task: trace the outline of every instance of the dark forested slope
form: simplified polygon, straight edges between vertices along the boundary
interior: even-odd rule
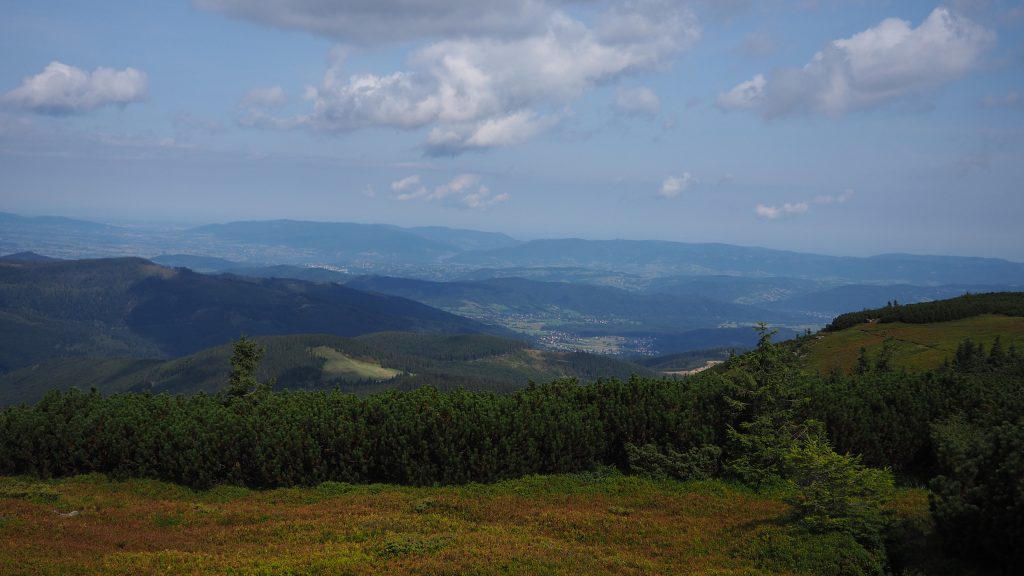
[[[245,333],[250,335],[316,333],[350,336],[388,330],[451,333],[499,332],[503,331],[402,298],[367,293],[335,284],[318,284],[296,280],[244,278],[230,275],[206,276],[183,269],[166,268],[138,258],[46,262],[2,262],[0,271],[0,372],[55,356],[178,356],[228,342]]]

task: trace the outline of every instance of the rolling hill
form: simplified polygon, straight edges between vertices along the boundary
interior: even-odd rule
[[[407,299],[363,292],[335,284],[324,284],[284,279],[256,279],[228,275],[206,276],[183,269],[166,268],[138,258],[46,262],[2,262],[0,270],[0,372],[55,357],[80,356],[175,357],[232,341],[243,333],[251,335],[318,333],[351,336],[388,330],[445,333],[508,333],[502,329],[488,326]]]
[[[473,390],[509,391],[524,387],[529,381],[545,382],[562,377],[575,377],[585,380],[616,377],[624,380],[634,374],[650,377],[654,372],[642,366],[615,359],[580,353],[544,352],[530,349],[524,342],[481,334],[447,335],[385,332],[350,338],[322,334],[256,337],[257,343],[266,350],[259,374],[261,380],[273,380],[275,389],[340,389],[351,392],[368,393],[430,385],[443,390],[462,388]],[[37,402],[48,390],[75,387],[85,390],[93,388],[105,393],[150,391],[156,393],[214,393],[226,386],[230,369],[231,345],[222,345],[168,361],[131,358],[57,358],[0,375],[0,405]]]
[[[31,251],[21,252],[0,256],[0,262],[46,262],[59,260],[59,259],[41,255]]]
[[[795,342],[804,369],[825,374],[837,369],[847,372],[854,370],[862,347],[869,358],[876,358],[885,345],[891,349],[893,366],[910,370],[932,370],[952,359],[960,343],[968,339],[989,349],[998,337],[1004,349],[1024,350],[1024,292],[1005,292],[970,295],[926,303],[890,306],[840,315],[824,330],[814,337]]]
[[[893,301],[903,304],[916,304],[952,298],[968,293],[981,293],[1007,290],[1008,286],[988,285],[957,285],[919,286],[906,284],[884,285],[855,285],[835,286],[824,290],[795,295],[765,304],[766,307],[777,310],[806,311],[821,316],[831,318],[849,311],[879,308]]]

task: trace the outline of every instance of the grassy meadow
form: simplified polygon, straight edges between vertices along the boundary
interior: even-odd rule
[[[17,477],[0,478],[0,572],[7,575],[82,574],[453,574],[869,574],[877,560],[844,534],[811,534],[788,521],[788,508],[777,494],[758,494],[734,485],[715,481],[682,483],[611,474],[535,476],[493,484],[430,488],[328,483],[313,487],[258,491],[225,486],[199,492],[154,480],[115,481],[98,474],[49,481]],[[922,490],[901,491],[893,509],[902,519],[927,519],[927,500]]]
[[[998,315],[983,315],[965,319],[925,324],[889,323],[864,323],[836,332],[822,332],[819,339],[805,348],[802,363],[806,369],[826,374],[837,367],[848,373],[855,368],[861,347],[866,349],[870,357],[874,358],[886,340],[892,337],[894,346],[894,365],[913,371],[931,370],[940,366],[945,359],[951,359],[960,343],[965,339],[983,343],[986,349],[990,348],[996,336],[1001,336],[1004,348],[1016,343],[1018,349],[1024,348],[1024,318]]]
[[[331,378],[353,379],[358,380],[366,379],[379,380],[388,380],[403,373],[402,371],[383,367],[377,361],[362,360],[351,357],[329,346],[319,346],[309,350],[313,355],[325,360],[323,371],[325,375]]]

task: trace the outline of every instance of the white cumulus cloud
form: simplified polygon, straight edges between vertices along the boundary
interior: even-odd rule
[[[461,200],[462,204],[467,208],[472,209],[484,209],[499,203],[507,201],[510,197],[509,193],[504,193],[493,195],[487,186],[482,186],[474,192],[471,192],[463,196]]]
[[[390,187],[393,192],[404,192],[420,184],[420,175],[412,175],[398,180],[391,183]]]
[[[793,214],[802,214],[809,211],[809,204],[806,202],[798,203],[786,203],[781,206],[770,206],[762,204],[758,204],[754,211],[760,216],[767,219],[776,219],[784,215]]]
[[[812,205],[820,205],[843,204],[850,200],[854,195],[853,189],[848,189],[837,195],[819,195],[809,201],[805,201],[793,203],[785,203],[780,206],[758,204],[755,208],[755,213],[759,216],[765,219],[774,220],[784,216],[809,213]]]
[[[433,192],[426,196],[426,200],[442,200],[454,194],[461,194],[468,193],[472,188],[478,184],[480,180],[478,176],[473,174],[462,174],[453,179],[451,182],[436,187]]]
[[[429,133],[426,144],[427,153],[434,156],[456,155],[465,151],[475,149],[479,150],[514,145],[528,140],[556,122],[556,118],[550,117],[539,118],[532,110],[522,110],[502,116],[487,118],[475,123],[452,124],[435,127]]]
[[[293,124],[321,131],[344,132],[373,127],[413,130],[430,128],[424,147],[428,154],[442,155],[514,145],[534,137],[559,121],[559,110],[598,84],[613,81],[621,76],[665,65],[672,56],[690,45],[700,34],[695,16],[680,3],[658,0],[639,0],[615,5],[589,25],[559,9],[545,9],[543,25],[515,37],[461,34],[455,39],[440,39],[411,53],[408,69],[385,74],[345,74],[343,58],[334,59],[319,86],[306,88],[306,98],[312,102],[312,111],[294,119]]]
[[[757,106],[762,102],[767,81],[764,75],[758,73],[752,79],[742,82],[727,92],[720,94],[717,99],[718,106],[727,109],[752,108]]]
[[[875,26],[846,38],[833,41],[801,68],[784,69],[774,72],[769,79],[760,74],[719,95],[718,105],[724,109],[753,108],[768,116],[813,112],[836,116],[910,96],[926,93],[961,77],[979,66],[982,55],[996,42],[994,32],[944,7],[938,7],[916,29],[909,21],[891,17]]]
[[[24,79],[22,85],[4,94],[0,99],[5,104],[39,113],[56,115],[80,113],[110,105],[121,106],[145,100],[147,96],[147,77],[145,73],[134,68],[116,69],[100,67],[90,72],[54,60],[39,74]]]
[[[665,179],[658,194],[665,198],[673,198],[677,196],[688,189],[690,185],[694,183],[695,180],[689,172],[685,172],[679,176],[671,176]]]

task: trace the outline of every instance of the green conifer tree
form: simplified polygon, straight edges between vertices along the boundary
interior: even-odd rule
[[[256,377],[257,370],[265,352],[264,348],[258,345],[255,340],[243,335],[233,344],[233,353],[230,362],[232,369],[229,378],[228,386],[224,393],[230,398],[237,398],[246,396],[260,390],[270,388],[270,383],[260,383]]]

